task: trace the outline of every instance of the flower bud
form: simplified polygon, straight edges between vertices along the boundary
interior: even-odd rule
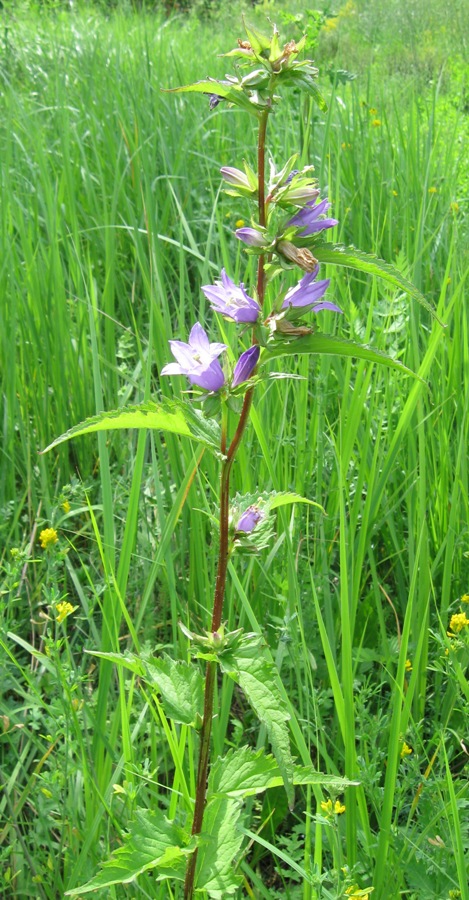
[[[276,250],[289,261],[294,263],[307,272],[313,272],[318,263],[312,253],[307,248],[298,248],[288,240],[281,240],[276,246]]]
[[[233,167],[222,167],[220,171],[225,181],[235,186],[250,190],[251,192],[252,187],[245,173]]]
[[[264,513],[256,506],[252,505],[241,515],[236,526],[236,532],[242,532],[248,534],[252,532],[264,517]]]
[[[234,388],[248,380],[251,376],[258,362],[260,353],[260,347],[257,345],[253,345],[246,351],[242,353],[236,365],[231,386]]]
[[[236,230],[235,234],[237,238],[249,246],[261,248],[268,246],[268,243],[261,232],[251,227],[244,227]]]

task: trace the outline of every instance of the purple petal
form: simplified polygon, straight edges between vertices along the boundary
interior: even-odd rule
[[[169,341],[172,354],[183,369],[184,370],[191,367],[194,363],[194,350],[187,343],[176,340]]]
[[[207,368],[201,368],[200,372],[193,372],[188,374],[188,377],[191,384],[194,384],[208,391],[216,391],[223,387],[225,380],[222,369],[218,360],[214,360]]]
[[[185,375],[185,370],[177,363],[170,363],[165,365],[161,371],[160,375],[168,375],[181,374]]]
[[[317,304],[312,307],[312,311],[315,313],[319,312],[323,310],[327,310],[343,314],[343,310],[333,303],[329,301],[323,301]]]
[[[330,208],[331,204],[326,199],[317,203],[311,201],[286,223],[303,229],[303,235],[307,236],[325,229],[333,227],[338,224],[338,220],[330,218],[319,218]]]
[[[301,281],[296,288],[288,292],[282,305],[282,309],[287,309],[290,305],[296,308],[310,305],[320,300],[330,284],[330,279],[326,279],[304,287],[301,287]]]
[[[189,342],[190,346],[199,351],[206,352],[210,350],[210,343],[207,335],[200,323],[196,322],[192,328],[189,337]]]
[[[257,319],[260,312],[260,305],[247,294],[243,284],[237,286],[227,275],[223,268],[220,275],[222,280],[213,285],[202,286],[202,290],[214,310],[235,322],[246,323],[254,323]]]
[[[248,534],[252,532],[260,521],[264,518],[264,515],[259,508],[253,505],[246,510],[240,517],[236,526],[236,532],[243,532]]]
[[[253,372],[258,362],[260,353],[260,348],[258,345],[254,345],[246,351],[242,353],[235,367],[232,383],[232,387],[235,387],[243,383],[249,379]]]
[[[247,227],[236,229],[235,233],[236,237],[247,245],[261,248],[266,246],[266,241],[264,235],[260,232],[253,228]]]

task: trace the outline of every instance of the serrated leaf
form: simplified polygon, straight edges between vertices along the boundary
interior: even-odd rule
[[[318,261],[335,265],[340,265],[380,277],[395,287],[404,291],[418,301],[435,318],[443,325],[430,305],[420,291],[393,266],[389,263],[375,256],[356,249],[352,246],[348,247],[329,243],[321,244],[317,243],[314,247],[314,254]]]
[[[276,760],[270,755],[266,755],[263,750],[255,751],[248,747],[243,747],[236,750],[230,750],[224,758],[219,758],[213,765],[209,779],[208,796],[222,795],[240,799],[258,794],[272,788],[279,788],[283,782]],[[293,785],[317,785],[336,792],[342,792],[347,787],[359,784],[346,779],[321,773],[316,771],[311,767],[301,767],[295,766],[293,770]]]
[[[201,93],[209,95],[216,95],[221,98],[240,107],[254,115],[258,116],[258,111],[264,108],[265,104],[256,101],[253,93],[246,92],[239,84],[228,82],[219,81],[210,78],[199,82],[170,89],[166,92],[175,93]]]
[[[200,671],[192,664],[182,661],[177,661],[166,655],[143,661],[145,671],[144,680],[150,685],[157,688],[160,693],[164,711],[169,718],[181,724],[193,725],[198,716],[202,716],[203,710],[204,680]]]
[[[101,871],[89,882],[83,886],[67,891],[65,896],[73,896],[85,894],[95,890],[117,884],[127,884],[146,871],[154,868],[156,881],[167,879],[184,880],[187,856],[194,848],[193,843],[189,845],[190,837],[184,830],[167,819],[161,811],[137,810],[134,821],[130,825],[129,832],[125,835],[123,844],[102,867]]]
[[[240,848],[243,841],[243,834],[237,827],[241,814],[241,804],[238,800],[216,797],[208,804],[204,814],[203,825],[198,853],[198,863],[196,877],[196,893],[206,891],[213,900],[223,900],[224,897],[233,895],[239,886],[240,880],[234,873],[233,861]]]
[[[322,354],[356,358],[366,360],[395,369],[420,380],[419,376],[398,360],[392,359],[380,351],[371,349],[368,346],[334,336],[322,334],[312,334],[289,341],[280,341],[270,342],[263,352],[266,356],[261,357],[261,362],[268,359],[288,355],[305,354]]]
[[[297,87],[312,96],[316,104],[322,112],[327,112],[328,106],[318,87],[314,76],[302,71],[294,66],[282,72],[282,82],[286,82]]]
[[[156,403],[151,401],[133,406],[128,406],[115,410],[97,414],[76,425],[54,440],[42,453],[46,453],[60,444],[75,437],[97,432],[127,429],[141,429],[160,430],[186,437],[203,444],[214,452],[219,453],[220,441],[220,434],[218,425],[214,420],[206,419],[200,411],[196,410],[189,404],[173,400]]]
[[[204,680],[200,671],[193,665],[184,661],[173,659],[166,654],[160,657],[142,658],[129,653],[123,654],[98,652],[92,652],[93,656],[106,659],[129,670],[140,677],[143,681],[160,694],[164,711],[167,716],[179,724],[193,725],[198,717],[203,715],[203,702]]]
[[[284,700],[275,682],[275,667],[264,655],[263,640],[256,635],[245,635],[234,649],[228,649],[219,655],[219,663],[222,671],[238,683],[259,719],[265,725],[287,794],[290,807],[294,804],[293,778],[293,766],[287,722],[290,717]]]

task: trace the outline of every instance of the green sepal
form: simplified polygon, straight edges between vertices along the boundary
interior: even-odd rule
[[[148,401],[138,405],[125,406],[113,411],[103,412],[91,417],[76,425],[54,440],[42,453],[46,453],[60,444],[73,438],[97,432],[127,429],[144,429],[164,431],[192,439],[204,445],[217,455],[220,455],[220,429],[218,423],[205,417],[189,403],[177,400],[163,400],[159,402]]]

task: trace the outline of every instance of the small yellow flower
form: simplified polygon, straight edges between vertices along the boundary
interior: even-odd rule
[[[340,815],[344,813],[345,813],[347,807],[338,800],[336,800],[334,806],[334,812],[336,815]]]
[[[409,672],[412,671],[412,663],[410,659],[407,659],[405,663],[405,670]]]
[[[69,502],[70,501],[66,500],[62,503],[62,509],[66,514],[70,512],[71,507]]]
[[[61,623],[79,607],[73,607],[69,602],[63,601],[56,604],[56,618],[58,623]]]
[[[360,899],[361,900],[369,900],[370,893],[369,889],[361,890],[358,885],[353,885],[347,889],[346,888],[345,894],[349,897],[356,900]]]
[[[429,194],[436,194],[437,192],[437,188],[434,186],[433,186],[429,188],[428,191]]]
[[[320,807],[323,812],[327,815],[333,814],[332,813],[332,800],[330,799],[326,801],[321,802]]]
[[[327,19],[323,27],[324,31],[331,31],[335,29],[336,29],[338,22],[338,18],[337,16],[335,17],[331,17]]]
[[[469,594],[463,594],[461,598],[460,597],[461,603],[469,603]]]
[[[408,755],[412,754],[413,752],[412,748],[405,742],[404,741],[400,754],[401,758],[405,758]]]
[[[381,120],[379,118],[375,118],[372,122],[372,126],[376,127],[380,127],[382,124]]]
[[[47,550],[52,546],[57,543],[58,539],[58,535],[56,530],[52,528],[47,528],[40,533],[39,538],[41,545],[42,549]]]
[[[463,628],[469,625],[469,619],[463,611],[462,613],[454,614],[451,618],[449,628],[450,630],[447,632],[448,636],[452,636],[461,632]]]
[[[341,144],[341,148],[344,149],[348,148],[347,147],[347,143],[346,142],[342,142]]]
[[[238,219],[235,224],[236,228],[240,228],[244,226],[245,223],[243,219]]]
[[[450,203],[450,210],[455,214],[457,214],[458,213],[460,208],[458,203],[454,201]]]
[[[370,107],[369,110],[369,114],[375,116],[377,115],[377,109],[373,107]]]
[[[395,190],[392,191],[394,197],[397,197],[398,196],[398,192]]]

